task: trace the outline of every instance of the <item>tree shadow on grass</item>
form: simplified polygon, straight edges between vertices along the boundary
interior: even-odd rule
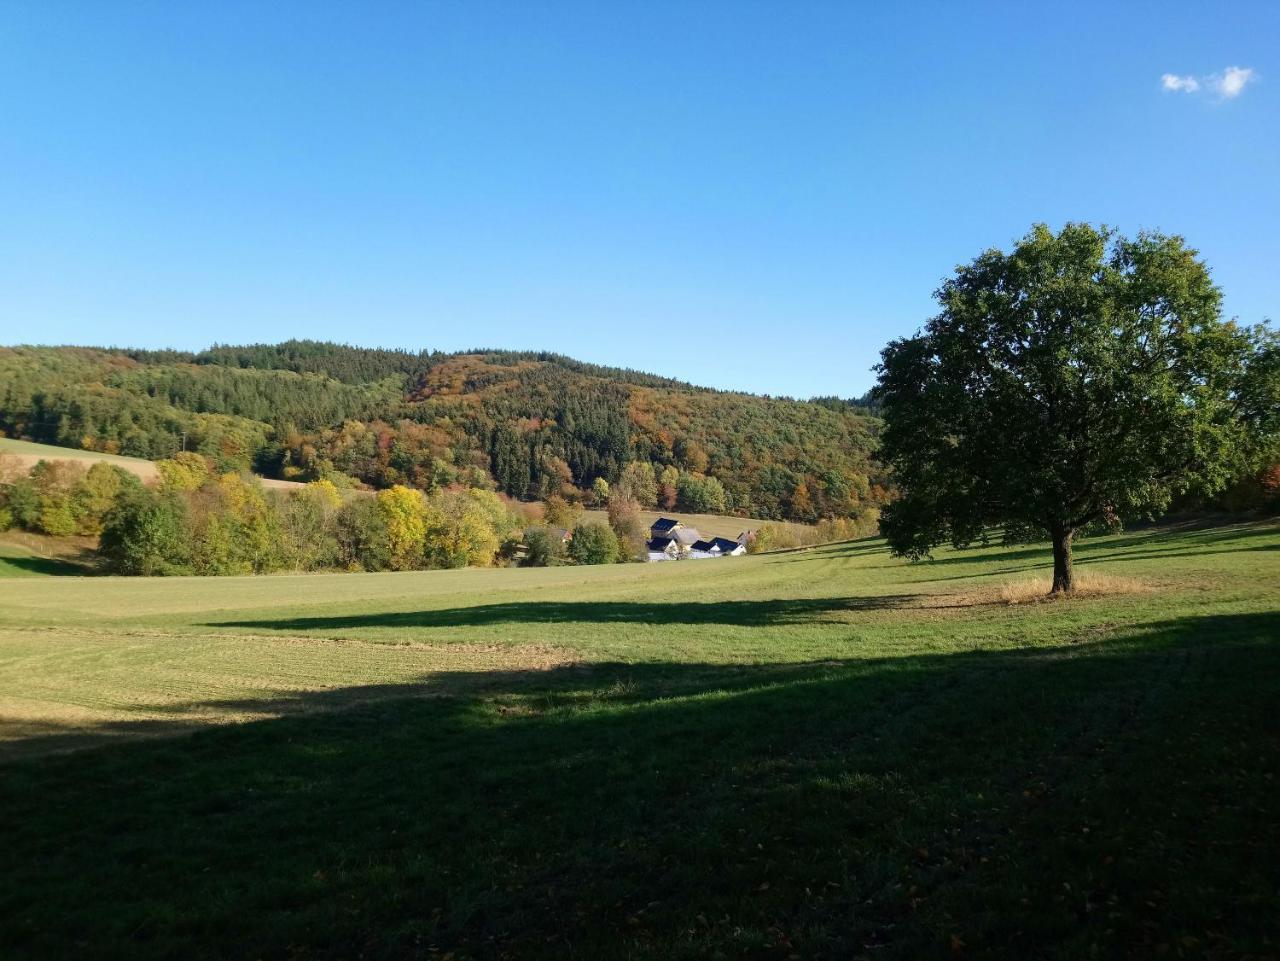
[[[862,597],[705,602],[521,602],[432,610],[211,622],[209,627],[288,631],[329,630],[364,628],[431,628],[553,623],[635,624],[656,626],[698,624],[755,627],[817,622],[851,613],[900,609],[917,602],[922,595],[894,594]]]
[[[1280,531],[1275,525],[1257,525],[1205,528],[1192,533],[1167,529],[1144,530],[1121,536],[1111,535],[1096,539],[1083,538],[1076,541],[1073,550],[1076,564],[1082,566],[1103,561],[1137,561],[1210,556],[1226,553],[1280,550],[1280,543],[1254,544],[1248,542],[1261,537],[1276,538]],[[1007,568],[931,578],[932,581],[961,580],[992,576],[1003,576],[1052,569],[1052,554],[1048,543],[1030,546],[1002,548],[998,545],[977,546],[919,562],[922,566],[948,568],[955,566],[1009,562],[1034,562]],[[911,563],[901,559],[897,566]],[[896,566],[887,563],[880,568]]]
[[[84,564],[59,559],[34,556],[0,556],[0,576],[3,576],[3,569],[7,566],[22,573],[18,576],[28,575],[39,576],[88,576],[96,574],[96,570]]]
[[[1280,884],[1280,827],[1273,781],[1280,759],[1280,612],[1167,620],[1080,646],[776,666],[609,664],[458,677],[427,674],[418,684],[310,693],[267,707],[283,717],[164,741],[135,742],[7,765],[0,786],[6,871],[0,874],[0,935],[8,957],[367,958],[583,958],[806,957],[953,958],[956,951],[989,958],[1153,957],[1163,944],[1192,944],[1208,956],[1266,956],[1277,933],[1273,899]]]

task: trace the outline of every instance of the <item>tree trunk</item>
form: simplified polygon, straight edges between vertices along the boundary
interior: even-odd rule
[[[1052,539],[1054,563],[1052,594],[1070,593],[1074,587],[1072,560],[1072,547],[1073,529],[1056,524],[1052,529]]]

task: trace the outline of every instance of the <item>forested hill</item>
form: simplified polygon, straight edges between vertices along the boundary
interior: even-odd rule
[[[199,353],[65,347],[0,348],[0,431],[9,436],[151,458],[169,457],[182,446],[206,454],[225,468],[252,468],[268,476],[304,480],[345,475],[378,488],[400,483],[427,489],[454,484],[490,486],[521,499],[584,494],[625,477],[639,497],[669,508],[802,520],[856,514],[884,499],[883,484],[869,458],[878,422],[856,403],[827,398],[801,401],[711,390],[654,375],[587,364],[554,354],[482,350],[451,354],[368,349],[303,340],[274,345],[216,346]]]

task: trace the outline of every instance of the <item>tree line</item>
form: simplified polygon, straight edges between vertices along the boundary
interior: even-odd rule
[[[266,490],[254,475],[220,470],[202,455],[186,452],[157,462],[159,479],[149,487],[133,474],[103,460],[88,466],[72,461],[41,461],[25,472],[0,455],[0,532],[12,527],[56,537],[99,537],[99,551],[112,572],[130,575],[231,575],[318,571],[394,571],[503,565],[598,564],[641,559],[634,541],[625,544],[610,524],[576,523],[570,544],[530,513],[488,489],[453,486],[430,493],[398,484],[373,494],[341,488],[330,479],[319,479],[293,490]],[[553,499],[551,520],[563,520]],[[630,516],[626,530],[633,531],[639,517]]]

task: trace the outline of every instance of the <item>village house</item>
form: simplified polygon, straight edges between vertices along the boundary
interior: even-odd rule
[[[675,519],[663,517],[656,521],[650,529],[650,537],[648,543],[648,560],[655,561],[682,559],[705,559],[745,554],[746,531],[735,541],[724,537],[704,538],[696,528],[687,526]]]

